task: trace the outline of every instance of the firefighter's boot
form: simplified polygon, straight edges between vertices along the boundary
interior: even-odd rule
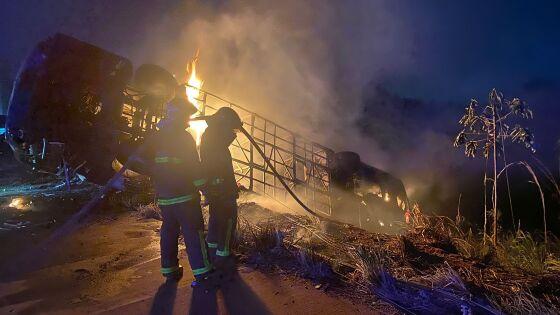
[[[210,203],[210,213],[208,233],[208,246],[212,249],[213,261],[213,265],[217,272],[220,278],[224,280],[229,278],[229,275],[235,271],[235,260],[232,254],[231,248],[233,244],[237,222],[237,204],[235,198],[214,198]]]
[[[191,282],[191,286],[192,288],[201,290],[205,293],[207,293],[218,288],[219,288],[219,283],[218,283],[216,278],[217,274],[213,272],[208,272],[206,273],[201,275],[197,275],[195,276],[195,280]]]

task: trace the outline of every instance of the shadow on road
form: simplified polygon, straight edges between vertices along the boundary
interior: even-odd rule
[[[223,284],[221,290],[223,294],[226,308],[229,314],[233,315],[242,314],[270,314],[270,312],[265,305],[253,291],[243,280],[236,271],[230,282]]]
[[[191,299],[189,315],[211,315],[218,314],[217,295],[218,290],[222,292],[223,297],[225,304],[225,308],[228,314],[232,315],[243,314],[271,314],[266,306],[253,291],[236,272],[232,277],[231,281],[221,284],[220,289],[210,291],[205,293],[204,290],[194,288]]]
[[[202,288],[195,287],[192,291],[190,307],[188,314],[193,315],[218,315],[218,290],[222,292],[224,302],[227,313],[231,315],[244,314],[270,314],[267,307],[244,281],[236,271],[230,281],[221,284],[220,288],[206,291]],[[178,283],[170,281],[162,284],[158,289],[154,297],[150,311],[150,315],[167,315],[173,314],[175,301],[177,295]]]
[[[150,315],[158,315],[173,314],[173,309],[176,296],[178,283],[173,281],[166,281],[159,287],[157,292],[154,298],[150,311]]]
[[[217,290],[211,290],[208,292],[204,292],[204,289],[194,288],[192,292],[189,315],[213,315],[218,314],[217,297]]]

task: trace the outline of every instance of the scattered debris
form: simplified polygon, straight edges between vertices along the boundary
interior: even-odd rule
[[[33,223],[29,221],[23,220],[25,221],[19,221],[11,219],[9,219],[5,221],[0,225],[0,231],[7,231],[20,230],[35,227],[49,227],[53,224],[57,221],[54,219],[49,220],[38,223]]]
[[[5,230],[16,230],[28,227],[31,223],[30,221],[22,221],[8,220],[4,222],[3,223],[1,227],[0,225],[0,229]]]

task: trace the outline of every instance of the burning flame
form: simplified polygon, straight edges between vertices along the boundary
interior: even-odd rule
[[[24,209],[25,207],[24,201],[23,198],[19,198],[13,198],[10,203],[9,206],[10,207],[15,208],[19,210]]]
[[[196,68],[198,61],[199,50],[195,55],[188,65],[186,70],[188,79],[187,82],[186,90],[185,90],[188,101],[195,106],[198,110],[198,112],[192,115],[191,118],[197,117],[202,115],[203,108],[203,104],[199,99],[201,94],[200,90],[203,85],[203,80],[197,77]],[[203,133],[207,126],[206,122],[203,120],[198,121],[190,121],[190,129],[194,136],[195,137],[197,146],[200,145],[201,137]]]

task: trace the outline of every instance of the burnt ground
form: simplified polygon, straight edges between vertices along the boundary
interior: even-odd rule
[[[159,255],[158,236],[160,222],[154,219],[139,218],[137,213],[109,202],[105,202],[98,207],[81,229],[56,244],[45,257],[37,257],[37,261],[46,261],[44,267],[32,273],[15,276],[16,280],[0,283],[0,314],[75,313],[142,314],[149,313],[166,314],[191,312],[201,314],[264,314],[309,313],[338,314],[373,313],[398,313],[388,304],[355,296],[308,279],[294,269],[271,268],[246,257],[241,257],[238,275],[214,294],[198,294],[189,287],[193,277],[188,271],[178,285],[165,285],[159,273]],[[13,160],[4,143],[0,143],[0,188],[0,265],[8,263],[10,259],[31,248],[49,235],[84,204],[98,188],[87,183],[76,184],[69,193],[57,178],[30,172]],[[189,270],[183,249],[181,263]],[[13,204],[14,198],[21,198],[18,205]]]

